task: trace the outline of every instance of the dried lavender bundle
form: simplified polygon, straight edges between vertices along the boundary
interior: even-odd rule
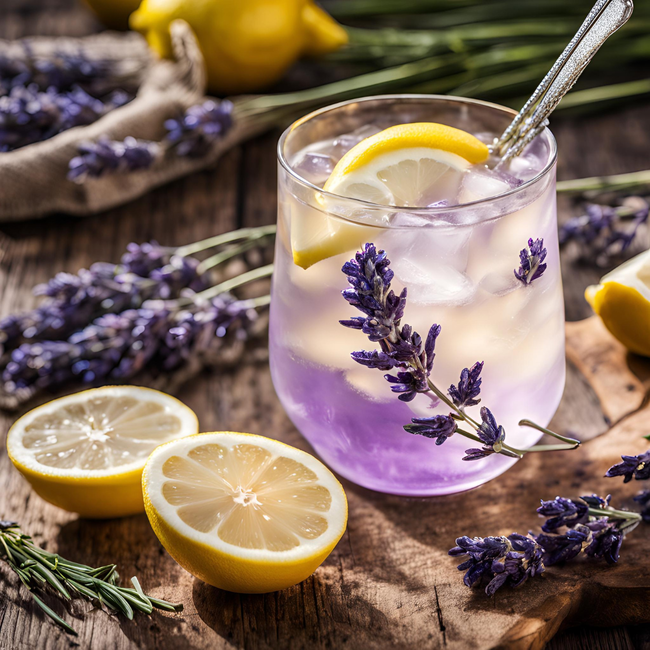
[[[0,320],[0,406],[12,408],[30,399],[40,391],[54,391],[63,385],[74,383],[89,385],[127,381],[137,375],[154,384],[161,379],[169,383],[178,371],[196,370],[222,359],[231,361],[242,352],[244,341],[257,332],[258,310],[269,303],[268,295],[240,301],[230,292],[243,284],[270,276],[273,266],[260,267],[215,285],[212,270],[253,247],[263,245],[275,231],[274,225],[231,232],[179,248],[162,247],[156,243],[130,244],[120,264],[97,263],[75,275],[60,273],[46,284],[36,287],[35,293],[46,296],[44,303],[30,312],[10,316]],[[192,255],[216,247],[218,252],[201,262]]]

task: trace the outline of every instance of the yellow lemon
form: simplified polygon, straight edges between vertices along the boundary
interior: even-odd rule
[[[141,486],[142,469],[151,451],[161,443],[198,433],[198,421],[193,411],[173,397],[155,390],[132,386],[114,386],[88,390],[55,400],[38,407],[18,419],[10,429],[6,440],[9,458],[41,497],[52,504],[89,518],[104,518],[124,516],[140,512],[144,509]]]
[[[436,123],[411,123],[393,126],[363,140],[347,152],[335,166],[323,189],[334,194],[382,205],[412,207],[426,206],[438,200],[456,195],[464,173],[471,165],[485,162],[489,155],[488,147],[474,136],[462,130]],[[322,198],[324,212],[292,215],[292,248],[294,264],[306,268],[323,259],[358,248],[360,244],[371,239],[376,232],[376,227],[362,225],[327,215],[327,199]]]
[[[205,582],[222,589],[242,593],[262,593],[279,590],[303,581],[327,558],[345,531],[347,520],[347,501],[343,488],[331,472],[317,459],[305,452],[266,437],[241,433],[219,432],[201,434],[162,445],[153,452],[146,464],[142,481],[146,511],[156,535],[173,558],[185,569]]]
[[[337,49],[349,41],[347,32],[311,0],[143,0],[139,8],[131,15],[130,26],[144,34],[151,47],[160,55],[168,58],[172,56],[169,26],[173,20],[184,19],[194,31],[205,61],[209,88],[214,93],[237,93],[254,91],[274,83],[301,55],[320,55]]]
[[[634,257],[604,276],[599,284],[588,287],[585,293],[586,299],[600,317],[607,328],[628,350],[641,355],[650,357],[650,250]]]

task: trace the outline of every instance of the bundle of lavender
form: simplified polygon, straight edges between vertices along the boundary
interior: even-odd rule
[[[250,250],[268,244],[275,232],[275,225],[234,231],[182,247],[164,247],[154,242],[129,245],[119,264],[99,262],[74,274],[59,273],[47,283],[36,287],[34,292],[45,300],[32,311],[6,317],[0,321],[0,406],[13,409],[43,391],[55,391],[74,384],[89,385],[123,382],[146,375],[146,384],[171,389],[206,365],[233,363],[238,359],[248,338],[262,330],[265,324],[258,318],[258,310],[269,304],[269,294],[240,300],[231,293],[236,288],[271,276],[272,265],[262,266],[233,275],[228,263]],[[201,261],[195,255],[209,250],[214,253]]]

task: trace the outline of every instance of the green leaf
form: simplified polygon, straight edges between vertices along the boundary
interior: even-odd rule
[[[32,593],[32,596],[35,601],[42,609],[53,621],[67,632],[72,635],[77,636],[77,632],[68,624],[60,617],[48,606],[36,595]]]

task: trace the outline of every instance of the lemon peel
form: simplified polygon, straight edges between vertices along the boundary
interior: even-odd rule
[[[588,287],[585,292],[585,297],[611,334],[629,350],[640,355],[650,357],[650,251],[646,251],[626,262],[602,278],[599,284]]]

